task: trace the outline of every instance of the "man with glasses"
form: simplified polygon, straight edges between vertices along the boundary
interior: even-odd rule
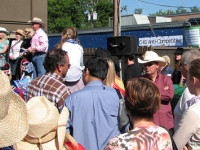
[[[172,135],[173,133],[173,126],[174,128],[173,121],[173,116],[171,108],[171,104],[170,102],[172,99],[174,95],[174,91],[173,84],[171,78],[158,72],[158,69],[166,64],[166,62],[164,58],[158,56],[158,54],[152,51],[146,51],[146,52],[143,57],[143,60],[142,60],[138,58],[138,62],[144,64],[144,67],[145,75],[144,75],[140,77],[146,78],[150,80],[159,88],[161,96],[161,102],[160,109],[154,116],[154,123],[157,125],[167,128]]]
[[[65,76],[67,72],[70,67],[69,58],[66,52],[61,49],[54,49],[50,51],[49,51],[46,56],[43,64],[46,71],[46,74],[35,79],[28,85],[27,92],[27,100],[28,100],[33,97],[38,96],[44,96],[53,103],[54,103],[56,107],[60,110],[62,106],[64,101],[70,93],[69,88],[65,85],[63,83],[63,79]]]
[[[35,78],[39,76],[41,76],[45,74],[45,70],[43,65],[44,59],[48,49],[48,39],[47,34],[41,29],[45,27],[45,25],[44,23],[40,18],[34,17],[32,21],[29,21],[30,24],[31,22],[32,27],[35,32],[32,38],[31,43],[31,47],[28,48],[28,52],[31,52],[33,55],[32,62],[34,66],[33,78]]]

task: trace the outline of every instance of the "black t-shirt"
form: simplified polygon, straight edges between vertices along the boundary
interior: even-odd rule
[[[139,63],[136,63],[132,64],[126,67],[124,73],[124,85],[126,82],[127,81],[132,78],[136,78],[140,76],[141,76],[143,68],[143,66],[138,64]]]

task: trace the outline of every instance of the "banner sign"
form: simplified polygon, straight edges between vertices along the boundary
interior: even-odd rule
[[[187,46],[194,47],[199,47],[200,43],[200,26],[195,26],[197,27],[190,27],[185,29],[185,37],[187,44]]]
[[[171,46],[178,47],[183,46],[183,35],[176,35],[174,36],[167,36],[151,37],[139,38],[139,46],[145,46],[162,47]]]

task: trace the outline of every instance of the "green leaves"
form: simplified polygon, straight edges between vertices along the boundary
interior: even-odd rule
[[[91,7],[98,13],[98,18],[97,20],[92,23],[94,23],[94,27],[107,27],[109,24],[109,17],[113,16],[113,5],[112,0],[61,0],[48,0],[48,32],[51,33],[61,33],[64,28],[67,27],[73,26],[79,29],[86,29],[91,28],[90,21],[88,21],[88,17],[87,15],[89,11],[90,13]]]

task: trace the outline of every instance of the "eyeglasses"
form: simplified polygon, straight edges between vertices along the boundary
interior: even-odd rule
[[[145,68],[147,65],[149,67],[155,64],[157,64],[157,62],[151,62],[144,64]]]

